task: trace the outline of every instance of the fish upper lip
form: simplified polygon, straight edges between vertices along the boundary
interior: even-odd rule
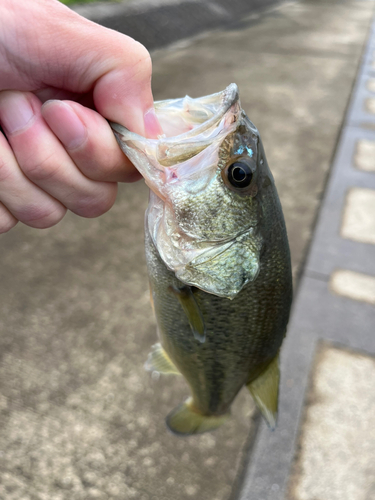
[[[217,93],[218,97],[221,96],[221,104],[214,116],[210,118],[191,130],[175,136],[169,137],[163,137],[156,139],[149,139],[130,131],[125,127],[115,122],[109,121],[109,123],[116,136],[120,139],[125,136],[125,140],[135,140],[155,145],[159,143],[173,144],[177,142],[182,142],[198,135],[206,128],[212,125],[228,111],[230,107],[236,103],[239,99],[239,93],[237,85],[235,83],[231,83],[224,91]],[[155,104],[159,103],[164,101],[156,101]]]

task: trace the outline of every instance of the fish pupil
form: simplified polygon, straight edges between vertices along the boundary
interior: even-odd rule
[[[246,177],[246,173],[241,167],[235,166],[237,167],[233,168],[232,173],[233,178],[238,182],[243,182]]]
[[[249,186],[251,182],[253,174],[249,166],[245,163],[239,162],[234,162],[228,169],[228,180],[233,186],[243,188]]]

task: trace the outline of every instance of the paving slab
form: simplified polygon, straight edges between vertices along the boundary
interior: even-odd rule
[[[143,183],[121,186],[115,206],[109,213],[96,220],[83,220],[70,214],[55,228],[39,232],[20,225],[1,237],[0,299],[0,497],[9,500],[88,500],[95,499],[186,500],[193,498],[227,500],[236,496],[244,459],[251,444],[259,419],[247,393],[243,391],[235,401],[232,419],[217,432],[182,440],[165,432],[164,416],[187,396],[188,390],[182,379],[164,378],[154,381],[142,368],[150,347],[156,340],[155,324],[150,306],[143,246],[143,215],[147,202],[147,190]],[[362,50],[373,3],[353,0],[343,2],[295,2],[244,21],[240,28],[221,30],[153,53],[154,67],[153,89],[156,99],[179,97],[185,94],[197,96],[219,91],[233,81],[238,82],[243,106],[260,130],[271,167],[275,175],[287,222],[296,277],[301,268]],[[283,423],[293,409],[287,394],[299,402],[296,379],[287,374],[282,389],[280,414]],[[302,369],[313,357],[314,343],[298,344],[297,361],[291,356],[291,364]],[[321,287],[312,298],[317,298],[327,284],[305,277]],[[370,319],[372,309],[365,309],[357,321]],[[348,320],[355,320],[347,307]],[[273,434],[289,438],[282,431]],[[327,41],[317,45],[320,36]]]
[[[294,480],[290,490],[290,500],[309,500],[313,498],[328,498],[332,500],[369,500],[375,498],[375,433],[373,423],[373,416],[375,409],[375,358],[323,344],[317,354],[307,401],[307,409],[305,414],[300,443],[301,448],[298,460],[295,465]]]
[[[375,305],[375,277],[367,274],[359,273],[347,270],[340,269],[335,271],[331,275],[329,285],[330,290],[336,294],[348,297],[357,300],[370,303]]]
[[[358,242],[365,243],[375,244],[375,190],[366,188],[351,187],[346,194],[345,205],[343,213],[340,234],[344,238]]]
[[[355,155],[354,162],[355,167],[361,170],[370,172],[375,170],[375,140],[361,138],[357,142]]]

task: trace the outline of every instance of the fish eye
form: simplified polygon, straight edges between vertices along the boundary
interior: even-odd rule
[[[240,188],[244,188],[249,186],[252,180],[253,173],[250,167],[247,163],[238,161],[230,165],[227,170],[227,177],[229,182],[235,187]]]

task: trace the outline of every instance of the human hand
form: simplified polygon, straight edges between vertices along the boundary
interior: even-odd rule
[[[60,221],[68,209],[82,217],[96,217],[107,211],[114,203],[118,182],[133,182],[141,177],[121,151],[106,119],[120,123],[138,134],[155,137],[162,132],[154,112],[151,88],[151,62],[149,54],[143,46],[129,37],[95,24],[81,17],[56,0],[0,0],[0,124],[5,134],[0,133],[0,233],[6,232],[19,221],[36,228],[47,228]]]

